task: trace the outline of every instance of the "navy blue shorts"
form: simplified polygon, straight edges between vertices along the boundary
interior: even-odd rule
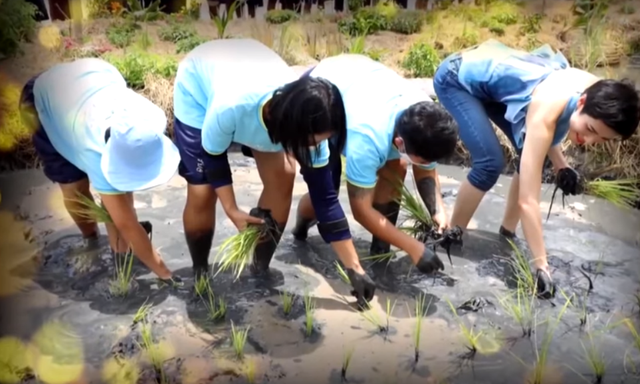
[[[329,139],[329,151],[330,149],[329,164],[332,175],[332,180],[335,192],[339,192],[341,184],[342,166],[341,157],[333,140]]]
[[[83,171],[79,169],[60,154],[53,146],[39,120],[35,106],[33,90],[34,84],[38,76],[36,76],[27,82],[22,91],[19,106],[22,119],[24,123],[31,121],[36,121],[37,126],[35,132],[32,137],[32,142],[36,152],[43,166],[44,175],[53,182],[61,184],[67,184],[77,182],[88,178],[87,174]]]

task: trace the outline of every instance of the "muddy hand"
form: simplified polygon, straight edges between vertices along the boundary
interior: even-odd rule
[[[168,285],[172,288],[176,288],[184,286],[184,284],[183,279],[178,276],[174,275],[167,279],[163,279],[159,278],[158,280],[163,283]]]
[[[545,299],[550,299],[555,297],[555,292],[556,288],[555,284],[552,279],[549,272],[542,269],[537,269],[536,273],[537,287],[537,293],[538,297]]]
[[[559,170],[556,177],[556,184],[558,188],[562,190],[564,195],[578,195],[584,193],[584,184],[582,176],[573,168],[566,167]]]
[[[152,226],[151,222],[147,221],[141,221],[138,223],[142,226],[150,240],[152,239]]]
[[[422,255],[420,259],[416,265],[416,268],[422,273],[427,274],[431,274],[440,270],[444,270],[444,265],[435,252],[425,245]]]
[[[368,304],[373,298],[375,294],[376,285],[375,284],[366,273],[360,274],[349,268],[346,271],[350,281],[353,288],[351,293],[357,300],[357,304],[360,309],[368,309]]]
[[[260,218],[246,213],[240,210],[230,213],[229,217],[239,231],[244,230],[250,224],[254,224],[259,225],[264,223],[264,220]]]

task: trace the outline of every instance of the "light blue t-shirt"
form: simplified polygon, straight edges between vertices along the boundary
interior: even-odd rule
[[[347,140],[343,154],[346,158],[346,176],[349,183],[364,188],[372,188],[377,183],[377,171],[384,166],[387,161],[397,159],[401,156],[393,143],[395,123],[399,115],[410,106],[419,102],[432,101],[427,94],[386,66],[363,55],[344,54],[322,60],[311,72],[310,76],[324,78],[336,85],[342,96],[347,118]],[[436,163],[419,167],[426,169],[435,169]]]
[[[105,133],[117,116],[118,111],[125,106],[119,103],[125,103],[122,96],[129,92],[124,78],[114,66],[103,60],[95,58],[86,58],[56,65],[40,75],[34,83],[34,100],[39,119],[53,146],[65,159],[87,174],[90,182],[94,189],[103,194],[114,194],[121,193],[108,183],[101,168],[101,160],[105,145]]]
[[[276,89],[298,79],[296,74],[279,55],[258,41],[250,39],[222,39],[205,43],[192,50],[179,65],[174,88],[174,115],[183,123],[202,131],[202,145],[205,151],[213,155],[221,154],[234,142],[262,152],[283,152],[282,145],[272,143],[262,117],[262,109]],[[313,167],[321,167],[328,163],[329,156],[328,141],[319,143],[318,150],[312,149]]]

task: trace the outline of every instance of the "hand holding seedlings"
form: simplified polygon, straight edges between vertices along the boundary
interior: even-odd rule
[[[247,213],[239,209],[229,212],[228,215],[229,218],[240,232],[241,231],[248,227],[247,226],[252,224],[255,225],[259,225],[264,224],[264,220],[261,218]]]
[[[444,270],[444,265],[435,252],[429,247],[425,245],[422,254],[420,258],[416,264],[416,268],[423,274],[431,274],[440,270]]]
[[[582,176],[575,170],[572,168],[566,167],[560,169],[557,173],[555,181],[556,186],[552,194],[551,201],[547,217],[548,220],[556,193],[559,188],[562,192],[562,203],[564,209],[564,198],[569,195],[576,195],[584,193],[585,187],[585,182]]]
[[[359,273],[349,268],[345,270],[353,289],[350,293],[356,298],[358,307],[362,309],[367,308],[369,303],[373,298],[375,294],[376,285],[366,273],[366,272]]]

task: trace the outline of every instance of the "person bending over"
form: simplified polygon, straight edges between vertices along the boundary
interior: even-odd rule
[[[165,133],[167,120],[163,111],[147,99],[127,87],[125,80],[114,66],[100,59],[88,58],[56,65],[31,79],[22,90],[20,109],[25,124],[36,128],[32,141],[44,168],[45,175],[60,186],[67,210],[86,240],[95,241],[100,233],[96,221],[87,221],[80,212],[83,208],[78,199],[80,194],[93,201],[90,185],[99,193],[102,203],[113,221],[106,224],[112,250],[118,255],[127,252],[130,245],[136,256],[162,280],[179,282],[179,277],[174,277],[159,254],[153,247],[149,237],[150,224],[139,223],[134,205],[133,192],[152,188],[168,181],[176,172],[179,161],[179,152]]]
[[[347,114],[347,141],[343,152],[346,159],[347,190],[354,218],[373,235],[370,250],[371,256],[389,252],[391,244],[405,251],[419,270],[426,274],[445,269],[438,256],[423,243],[396,228],[399,211],[398,196],[398,182],[404,182],[407,170],[407,164],[411,163],[417,184],[418,192],[435,221],[441,234],[450,227],[440,191],[440,186],[435,162],[454,152],[457,140],[457,129],[455,121],[443,107],[431,100],[429,96],[392,70],[366,56],[349,54],[344,54],[323,60],[309,72],[310,77],[327,79],[340,90]],[[310,189],[308,194],[303,197],[298,207],[298,220],[294,230],[294,236],[301,240],[305,239],[319,212],[311,202],[326,197],[314,196],[325,191]],[[332,159],[333,185],[336,195],[340,187],[341,162],[337,152]]]
[[[197,277],[208,271],[208,259],[214,232],[216,202],[219,198],[225,212],[238,229],[242,230],[249,224],[262,224],[265,210],[269,210],[271,217],[276,223],[259,243],[254,253],[251,269],[256,274],[266,273],[287,222],[291,204],[297,160],[303,168],[313,170],[315,177],[305,180],[312,185],[321,184],[324,174],[331,174],[328,167],[329,147],[326,139],[334,134],[338,137],[338,146],[343,146],[346,135],[344,109],[339,91],[325,80],[311,77],[298,80],[293,70],[273,51],[259,42],[251,39],[213,40],[196,48],[180,63],[175,83],[175,142],[181,153],[179,172],[188,182],[187,200],[184,212],[184,231],[193,263],[194,273]],[[249,214],[240,210],[236,203],[227,151],[232,142],[241,144],[243,153],[254,158],[264,187],[256,206]],[[339,205],[325,205],[324,211],[330,221],[322,232],[325,240],[331,244],[345,266],[351,270],[363,273],[355,248],[352,243],[348,224]]]
[[[537,278],[538,294],[542,297],[553,297],[555,289],[549,270],[542,229],[542,223],[539,203],[544,161],[548,155],[559,178],[566,181],[560,186],[565,194],[577,194],[578,173],[570,168],[562,152],[562,143],[567,136],[573,144],[588,145],[630,138],[636,130],[639,120],[638,95],[633,85],[623,81],[601,79],[587,72],[571,67],[565,57],[546,45],[532,52],[517,51],[493,39],[477,46],[451,55],[440,64],[434,79],[434,87],[439,100],[458,121],[461,139],[472,155],[472,169],[460,188],[450,224],[466,227],[486,192],[496,183],[504,165],[503,152],[490,122],[493,122],[504,132],[519,155],[519,165],[511,183],[504,218],[498,233],[509,238],[514,238],[518,222],[522,221],[523,232],[531,251]]]

